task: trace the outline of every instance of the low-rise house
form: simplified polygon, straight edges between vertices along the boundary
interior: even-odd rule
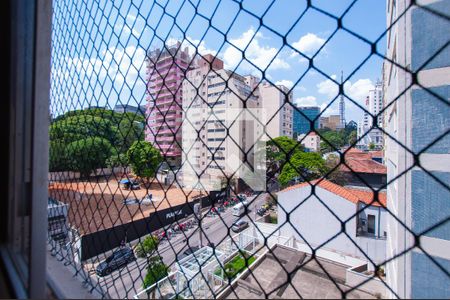
[[[308,150],[312,152],[318,152],[320,149],[320,144],[321,140],[319,134],[318,136],[315,132],[311,132],[308,134],[300,134],[297,138],[298,141]]]
[[[370,187],[376,189],[384,186],[387,181],[387,167],[381,163],[382,158],[381,151],[366,152],[354,148],[352,148],[345,153],[345,164],[341,164],[339,168],[341,172],[343,172],[347,181],[347,185],[355,186]]]
[[[385,261],[386,241],[386,192],[379,192],[376,198],[373,192],[367,190],[340,186],[325,179],[320,179],[295,185],[278,192],[278,224],[281,224],[279,229],[281,236],[292,237],[309,245],[314,248],[319,247],[345,255],[365,260],[369,257],[372,261],[381,263]]]

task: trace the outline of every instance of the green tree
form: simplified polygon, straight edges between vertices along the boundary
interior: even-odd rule
[[[285,164],[279,177],[279,180],[282,186],[286,186],[292,180],[297,178],[301,181],[306,180],[312,180],[318,178],[322,176],[326,173],[327,169],[324,160],[319,153],[307,152],[298,152],[293,155],[289,162]]]
[[[159,151],[155,148],[147,141],[135,141],[127,151],[127,157],[131,167],[134,173],[138,176],[144,178],[149,178],[154,176],[157,170],[163,159]]]
[[[266,147],[267,174],[267,176],[270,178],[276,175],[275,174],[280,172],[281,166],[295,154],[303,151],[304,149],[302,145],[296,141],[291,138],[285,136],[281,136],[273,139],[267,142]]]
[[[351,131],[348,136],[348,144],[350,145],[354,145],[356,143],[357,139],[357,131],[355,130],[353,131]]]
[[[158,257],[152,257],[148,259],[148,262],[147,273],[143,281],[143,288],[147,288],[151,286],[160,280],[168,275],[169,267],[167,266],[163,263],[161,258],[157,256]]]
[[[117,139],[118,143],[117,145],[119,153],[125,153],[131,146],[134,142],[139,140],[143,140],[144,132],[144,123],[140,121],[134,120],[134,118],[127,117],[127,115],[123,115],[125,116],[118,121],[117,126]]]
[[[55,140],[57,141],[50,141],[49,146],[49,169],[51,172],[60,171],[66,171],[68,166],[67,167],[66,150],[66,144],[59,140]]]
[[[376,147],[374,143],[372,141],[370,144],[369,142],[368,149],[371,150],[375,150]]]
[[[129,113],[118,113],[111,110],[100,108],[91,108],[89,109],[71,111],[54,119],[50,127],[50,140],[63,140],[67,143],[84,138],[97,136],[108,139],[112,145],[114,145],[119,153],[125,153],[135,140],[143,140],[144,136],[144,129],[145,119],[141,114]]]
[[[113,151],[112,147],[108,140],[98,137],[89,137],[87,138],[81,139],[68,144],[65,151],[69,168],[74,171],[80,172],[82,176],[88,176],[93,171],[98,168],[106,167],[106,161]]]
[[[89,115],[78,115],[65,118],[53,123],[50,127],[49,136],[50,134],[50,140],[58,140],[64,143],[68,143],[90,137],[98,137],[106,139],[112,144],[117,143],[117,130],[113,125],[110,120],[104,119],[100,117]]]
[[[147,236],[144,240],[138,243],[136,247],[135,252],[138,257],[143,258],[150,256],[152,256],[157,248],[159,243],[159,239],[156,236],[152,235],[151,236]]]
[[[111,168],[122,167],[122,168],[126,168],[129,164],[128,158],[126,154],[122,153],[117,154],[117,153],[114,152],[106,161],[106,165]]]
[[[347,179],[344,172],[341,171],[339,167],[337,167],[340,163],[340,161],[339,156],[333,154],[329,154],[325,162],[326,167],[329,172],[331,172],[325,177],[329,180],[339,185],[343,185],[347,184]]]
[[[323,153],[332,152],[338,150],[345,145],[344,135],[344,131],[335,131],[329,130],[321,133],[322,134],[321,141],[321,152]]]

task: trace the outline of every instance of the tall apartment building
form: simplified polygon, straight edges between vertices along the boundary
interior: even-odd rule
[[[223,178],[233,175],[237,178],[242,177],[242,161],[247,166],[253,166],[254,150],[254,143],[263,132],[263,127],[247,113],[243,112],[244,104],[256,114],[258,114],[258,97],[252,93],[252,87],[246,83],[246,78],[223,68],[223,61],[211,55],[206,55],[196,60],[196,68],[188,72],[183,87],[183,108],[185,120],[183,127],[183,147],[187,152],[183,154],[183,184],[194,188],[199,182],[199,176],[201,180],[200,188],[215,190],[221,187],[217,186]]]
[[[387,0],[387,27],[391,28],[387,35],[387,58],[412,71],[407,71],[387,61],[384,64],[384,99],[387,109],[385,113],[385,128],[392,138],[386,136],[385,149],[385,157],[388,173],[387,201],[389,210],[395,217],[389,215],[387,227],[387,259],[397,257],[387,263],[386,274],[389,287],[393,290],[392,297],[409,298],[450,298],[450,223],[448,219],[450,215],[450,136],[445,134],[450,129],[450,109],[449,105],[450,85],[450,48],[447,44],[450,40],[450,24],[448,17],[450,10],[450,1],[437,0],[417,1],[428,10],[415,6],[410,8],[410,0]],[[408,168],[414,165],[414,157],[400,145],[403,145],[415,153],[421,153],[419,157],[421,167]],[[415,85],[411,88],[412,78],[409,72],[417,72],[417,79],[421,86]],[[410,229],[420,237],[416,239],[405,227]],[[409,250],[416,242],[420,242],[420,247]],[[447,19],[439,16],[433,12],[446,15]],[[438,139],[434,145],[427,147]],[[430,229],[439,224],[438,228]]]
[[[267,82],[264,82],[259,84],[256,92],[259,97],[260,106],[265,109],[267,122],[266,125],[266,131],[269,140],[281,136],[293,137],[293,108],[290,104],[286,103],[286,98],[292,104],[292,94],[287,87],[280,85],[276,86]],[[250,79],[246,81],[250,84]]]
[[[382,111],[384,106],[383,95],[383,85],[381,81],[378,81],[376,84],[374,89],[369,91],[369,95],[367,96],[365,105],[367,112],[364,112],[364,116],[362,120],[358,122],[358,127],[357,131],[358,139],[359,140],[357,146],[360,148],[367,149],[372,143],[377,149],[381,149],[384,143],[383,140],[383,132],[379,129],[373,127],[373,120],[372,116],[378,116],[377,121],[378,126],[383,127],[383,116],[378,114]],[[366,135],[363,137],[364,133]]]
[[[188,48],[181,50],[181,43],[178,42],[175,46],[165,46],[161,49],[157,49],[149,52],[147,58],[147,74],[148,78],[147,89],[148,94],[146,114],[147,118],[147,124],[145,134],[145,139],[150,142],[159,150],[166,159],[175,165],[179,164],[181,157],[181,137],[182,131],[180,127],[182,123],[182,84],[191,59],[189,55]]]
[[[314,129],[318,129],[320,121],[318,117],[321,111],[320,107],[297,106],[298,110],[294,110],[294,118],[293,122],[294,134],[298,135],[303,134],[307,134],[312,131],[311,125],[311,121],[315,120],[314,123]]]

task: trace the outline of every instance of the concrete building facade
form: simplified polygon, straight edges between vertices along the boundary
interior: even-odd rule
[[[181,146],[182,102],[182,83],[191,60],[189,53],[187,48],[181,50],[181,43],[178,42],[175,46],[165,46],[161,49],[157,49],[149,52],[147,58],[147,93],[148,91],[146,112],[147,120],[147,124],[145,132],[145,140],[150,142],[159,150],[164,157],[175,165],[179,164],[181,157]]]
[[[269,138],[274,138],[282,136],[293,137],[293,108],[290,104],[286,103],[286,99],[290,103],[292,103],[292,94],[287,87],[280,85],[275,86],[267,82],[257,85],[257,92],[259,96],[259,100],[260,106],[264,108],[268,114],[266,120],[267,118],[266,132]],[[252,82],[248,80],[249,83]]]
[[[307,149],[312,152],[316,152],[320,151],[320,145],[321,139],[319,135],[318,136],[315,132],[311,132],[308,134],[300,134],[297,138],[298,141]]]
[[[335,130],[340,129],[341,120],[339,115],[329,115],[331,116],[324,117],[320,117],[319,126],[322,129],[329,128],[327,129]]]
[[[213,190],[221,189],[218,185],[224,178],[233,175],[238,178],[242,175],[242,163],[254,167],[254,140],[263,135],[263,126],[251,118],[250,114],[244,112],[244,101],[246,101],[246,107],[250,109],[257,115],[259,106],[258,97],[252,93],[252,89],[246,82],[246,78],[223,68],[223,61],[210,55],[206,55],[197,59],[195,69],[188,72],[183,87],[183,108],[184,114],[183,135],[183,148],[187,151],[182,155],[184,185],[194,187],[201,181],[202,188]]]
[[[386,245],[386,221],[387,213],[384,207],[386,203],[385,193],[379,194],[381,204],[373,201],[373,193],[366,190],[339,186],[323,178],[320,182],[316,180],[295,185],[278,192],[278,224],[283,224],[280,228],[280,235],[288,237],[293,237],[300,241],[304,241],[313,247],[323,246],[320,248],[364,260],[368,257],[376,263],[381,263],[385,261]],[[342,228],[340,220],[348,220],[345,227],[346,234],[340,234]],[[315,190],[313,195],[311,184],[315,185]],[[289,214],[289,219],[286,224],[287,214]],[[363,249],[362,253],[358,248]],[[361,213],[356,214],[357,210]]]
[[[387,25],[390,29],[387,36],[387,57],[402,67],[398,67],[387,60],[384,64],[384,98],[386,110],[385,115],[385,128],[392,138],[386,136],[385,147],[385,159],[387,167],[389,184],[387,190],[388,208],[395,217],[388,217],[387,259],[394,258],[386,266],[387,281],[392,291],[390,296],[394,298],[450,298],[450,237],[450,223],[445,221],[450,216],[449,193],[450,179],[450,135],[441,136],[449,130],[450,118],[449,96],[450,92],[450,48],[446,44],[450,39],[450,21],[432,12],[448,15],[450,11],[450,1],[416,1],[427,9],[416,6],[410,7],[410,0],[387,0]],[[404,147],[416,153],[420,153],[420,165],[410,169],[414,164],[414,157]],[[417,80],[422,86],[414,85],[410,88],[414,80],[410,73],[415,71]],[[407,228],[420,237],[416,239]],[[413,246],[420,240],[420,248]]]

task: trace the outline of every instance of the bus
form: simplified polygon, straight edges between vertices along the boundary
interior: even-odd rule
[[[246,208],[245,210],[245,205],[243,203],[240,203],[236,204],[233,208],[233,216],[237,216],[240,217],[243,213],[244,215]]]

